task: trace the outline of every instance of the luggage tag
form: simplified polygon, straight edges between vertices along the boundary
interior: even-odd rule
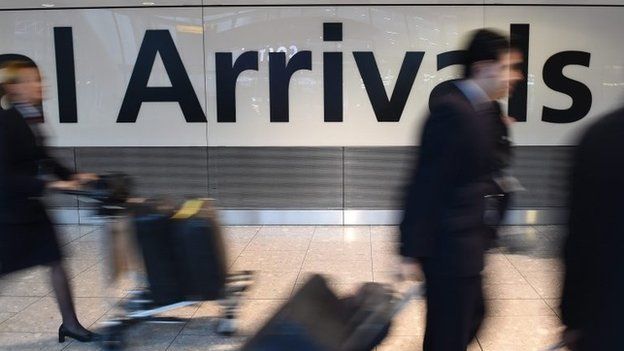
[[[189,200],[184,203],[180,210],[171,217],[171,219],[187,219],[192,217],[199,213],[199,212],[203,206],[204,201],[199,199]]]

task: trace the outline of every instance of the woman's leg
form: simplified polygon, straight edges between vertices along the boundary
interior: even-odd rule
[[[72,332],[83,334],[89,333],[80,323],[76,315],[74,303],[67,275],[61,261],[50,264],[51,270],[51,280],[62,317],[62,322],[65,327]]]

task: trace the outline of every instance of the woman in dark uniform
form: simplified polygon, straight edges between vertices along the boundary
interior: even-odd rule
[[[62,264],[62,257],[56,234],[40,198],[45,189],[75,189],[83,182],[94,177],[87,174],[78,175],[61,165],[46,152],[38,125],[44,121],[41,108],[42,96],[41,78],[37,67],[33,62],[15,61],[4,66],[2,72],[4,77],[2,87],[6,94],[3,105],[9,102],[10,106],[3,106],[6,110],[0,108],[0,275],[38,265],[48,265],[51,269],[51,281],[62,316],[62,324],[59,329],[59,343],[67,336],[83,342],[93,341],[96,335],[83,327],[77,318],[68,279]],[[46,181],[39,177],[46,173],[52,173],[62,180],[58,181]]]

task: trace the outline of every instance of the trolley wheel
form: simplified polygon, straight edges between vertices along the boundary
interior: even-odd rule
[[[237,330],[237,321],[236,319],[228,318],[222,318],[217,321],[216,330],[218,334],[226,336],[231,336],[235,334]]]

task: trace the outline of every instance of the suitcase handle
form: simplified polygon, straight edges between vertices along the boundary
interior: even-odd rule
[[[425,283],[417,283],[410,287],[400,298],[395,304],[391,311],[391,316],[394,317],[399,313],[414,299],[425,296],[426,288]]]

